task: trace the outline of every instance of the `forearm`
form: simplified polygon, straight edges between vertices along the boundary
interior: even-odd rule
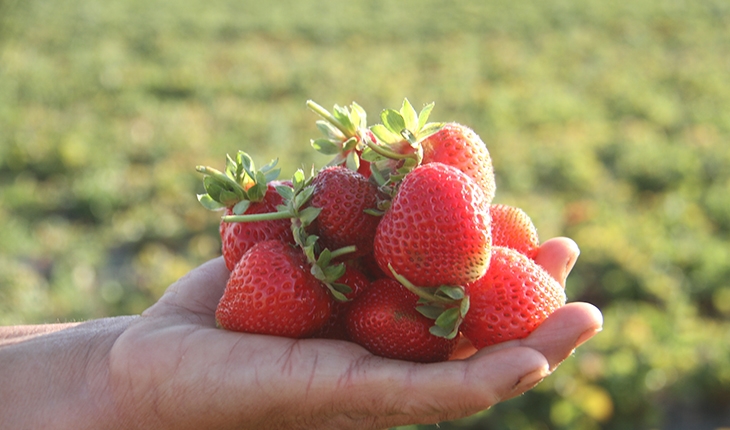
[[[52,333],[79,325],[82,323],[75,322],[73,323],[43,324],[10,326],[0,327],[0,347],[11,344],[25,341],[37,336]]]
[[[115,422],[109,415],[114,413],[114,406],[108,391],[108,353],[117,338],[136,317],[120,317],[78,323],[35,326],[7,327],[0,329],[0,428],[98,429],[111,428],[104,422]]]

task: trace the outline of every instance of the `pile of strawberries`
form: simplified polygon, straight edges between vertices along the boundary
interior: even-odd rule
[[[356,103],[328,111],[310,100],[306,105],[322,118],[316,122],[324,137],[310,141],[314,148],[333,157],[331,163],[317,171],[298,170],[290,180],[279,180],[275,161],[257,169],[251,157],[242,151],[228,157],[224,171],[199,165],[197,170],[203,174],[205,193],[197,197],[207,209],[225,211],[220,226],[223,256],[231,274],[215,315],[222,329],[295,338],[331,338],[356,342],[378,356],[427,363],[449,359],[462,337],[478,348],[529,335],[551,312],[565,303],[564,288],[533,260],[539,247],[537,231],[527,214],[519,208],[492,203],[496,190],[492,163],[487,147],[476,133],[462,124],[427,122],[434,104],[427,105],[418,113],[406,99],[400,110],[383,110],[380,124],[367,127],[365,111]]]

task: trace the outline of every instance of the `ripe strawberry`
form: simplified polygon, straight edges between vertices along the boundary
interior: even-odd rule
[[[420,362],[435,362],[447,360],[456,347],[459,338],[449,339],[432,335],[429,331],[433,321],[420,314],[415,308],[419,298],[393,279],[385,278],[374,282],[362,295],[353,301],[346,318],[348,335],[352,341],[364,347],[374,354],[388,358]]]
[[[330,161],[329,166],[344,166],[363,175],[367,178],[371,175],[369,162],[361,159],[362,152],[365,147],[365,140],[375,141],[375,137],[367,127],[367,118],[366,113],[362,107],[353,102],[350,108],[335,105],[332,113],[313,101],[309,100],[306,105],[314,112],[324,119],[317,121],[317,126],[324,133],[325,138],[311,140],[311,145],[318,151],[335,157]]]
[[[341,166],[332,166],[323,169],[317,173],[312,182],[314,189],[310,202],[310,206],[322,209],[312,222],[307,232],[319,236],[319,247],[334,250],[352,245],[356,246],[356,251],[347,255],[348,259],[372,253],[373,241],[380,218],[365,211],[376,209],[378,201],[378,191],[376,186],[360,174]]]
[[[446,124],[440,129],[426,138],[421,143],[423,150],[423,163],[439,162],[453,166],[470,176],[484,192],[487,201],[491,202],[495,195],[496,185],[491,158],[486,146],[479,136],[470,128],[461,124],[452,122]]]
[[[433,103],[426,106],[418,114],[406,98],[399,112],[389,108],[381,114],[382,124],[374,125],[371,129],[381,145],[369,144],[369,149],[380,155],[380,157],[369,155],[365,157],[377,161],[378,171],[381,165],[396,171],[394,176],[397,181],[417,165],[438,162],[455,167],[473,179],[483,191],[488,202],[493,200],[496,190],[496,186],[491,157],[486,146],[479,136],[469,127],[455,122],[445,123],[428,123],[427,121],[433,107]],[[401,160],[394,170],[391,163],[379,161],[383,159]]]
[[[330,317],[321,329],[316,332],[312,337],[345,340],[349,340],[346,329],[346,322],[345,318],[353,300],[355,299],[370,287],[370,280],[359,270],[348,264],[344,273],[341,277],[337,279],[337,283],[346,285],[352,290],[344,296],[350,301],[333,301],[332,312]]]
[[[280,171],[274,169],[275,161],[256,171],[252,158],[243,151],[239,151],[235,159],[227,157],[225,173],[210,167],[198,166],[197,170],[205,175],[204,180],[205,193],[197,196],[203,206],[210,210],[225,210],[224,216],[265,213],[275,211],[277,206],[282,203],[282,198],[276,191],[276,187],[284,182],[273,181]],[[281,240],[294,243],[289,220],[270,220],[247,223],[231,223],[221,220],[219,231],[222,243],[221,250],[228,269],[232,270],[244,253],[256,243],[265,240]]]
[[[331,315],[332,300],[326,287],[310,273],[308,262],[301,250],[289,244],[279,241],[264,241],[256,244],[242,257],[231,273],[223,295],[216,309],[216,320],[218,325],[228,330],[300,338],[309,336],[321,328]]]
[[[555,310],[565,304],[566,297],[562,286],[541,267],[524,255],[512,249],[495,246],[492,250],[491,262],[487,273],[481,278],[464,286],[470,301],[470,306],[461,325],[461,332],[478,349],[501,342],[526,337],[536,328]]]
[[[492,245],[512,248],[534,260],[540,245],[537,230],[529,216],[522,209],[512,206],[501,204],[493,204],[490,208],[491,222]]]
[[[220,222],[219,231],[222,242],[222,253],[228,269],[232,270],[244,254],[256,243],[267,240],[278,240],[294,244],[292,235],[291,222],[287,220],[265,220],[256,222]],[[269,184],[266,194],[261,201],[251,203],[242,214],[258,214],[276,211],[277,206],[282,204],[282,198],[275,190],[275,184]],[[225,216],[234,215],[234,210],[232,206],[225,210]]]
[[[414,284],[423,287],[432,287],[444,285],[462,285],[475,280],[484,275],[489,264],[491,243],[489,205],[482,191],[471,178],[454,167],[436,162],[418,166],[403,179],[390,206],[378,226],[375,237],[374,252],[377,263],[385,273],[392,277],[391,265],[393,270]]]

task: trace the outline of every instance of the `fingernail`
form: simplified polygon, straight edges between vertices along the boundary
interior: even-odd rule
[[[584,331],[577,339],[575,345],[576,348],[584,343],[594,336],[599,332],[602,331],[602,327],[597,327],[599,328],[594,328]]]
[[[547,366],[533,371],[521,377],[517,382],[514,387],[512,391],[514,393],[521,393],[528,390],[532,388],[540,382],[551,373],[547,367]]]

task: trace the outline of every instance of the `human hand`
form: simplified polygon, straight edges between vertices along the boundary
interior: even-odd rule
[[[459,351],[459,359],[441,363],[419,364],[377,357],[355,344],[336,340],[297,339],[231,332],[215,328],[214,311],[225,287],[228,272],[220,257],[198,267],[170,287],[161,299],[138,318],[120,335],[109,352],[109,390],[120,426],[127,428],[181,429],[224,428],[289,429],[296,428],[375,429],[415,423],[433,423],[468,416],[529,390],[556,368],[579,345],[601,330],[602,318],[599,310],[587,303],[570,303],[559,309],[526,339],[499,344],[477,352],[467,346]],[[578,255],[578,248],[571,239],[555,238],[543,244],[536,260],[563,284]]]

